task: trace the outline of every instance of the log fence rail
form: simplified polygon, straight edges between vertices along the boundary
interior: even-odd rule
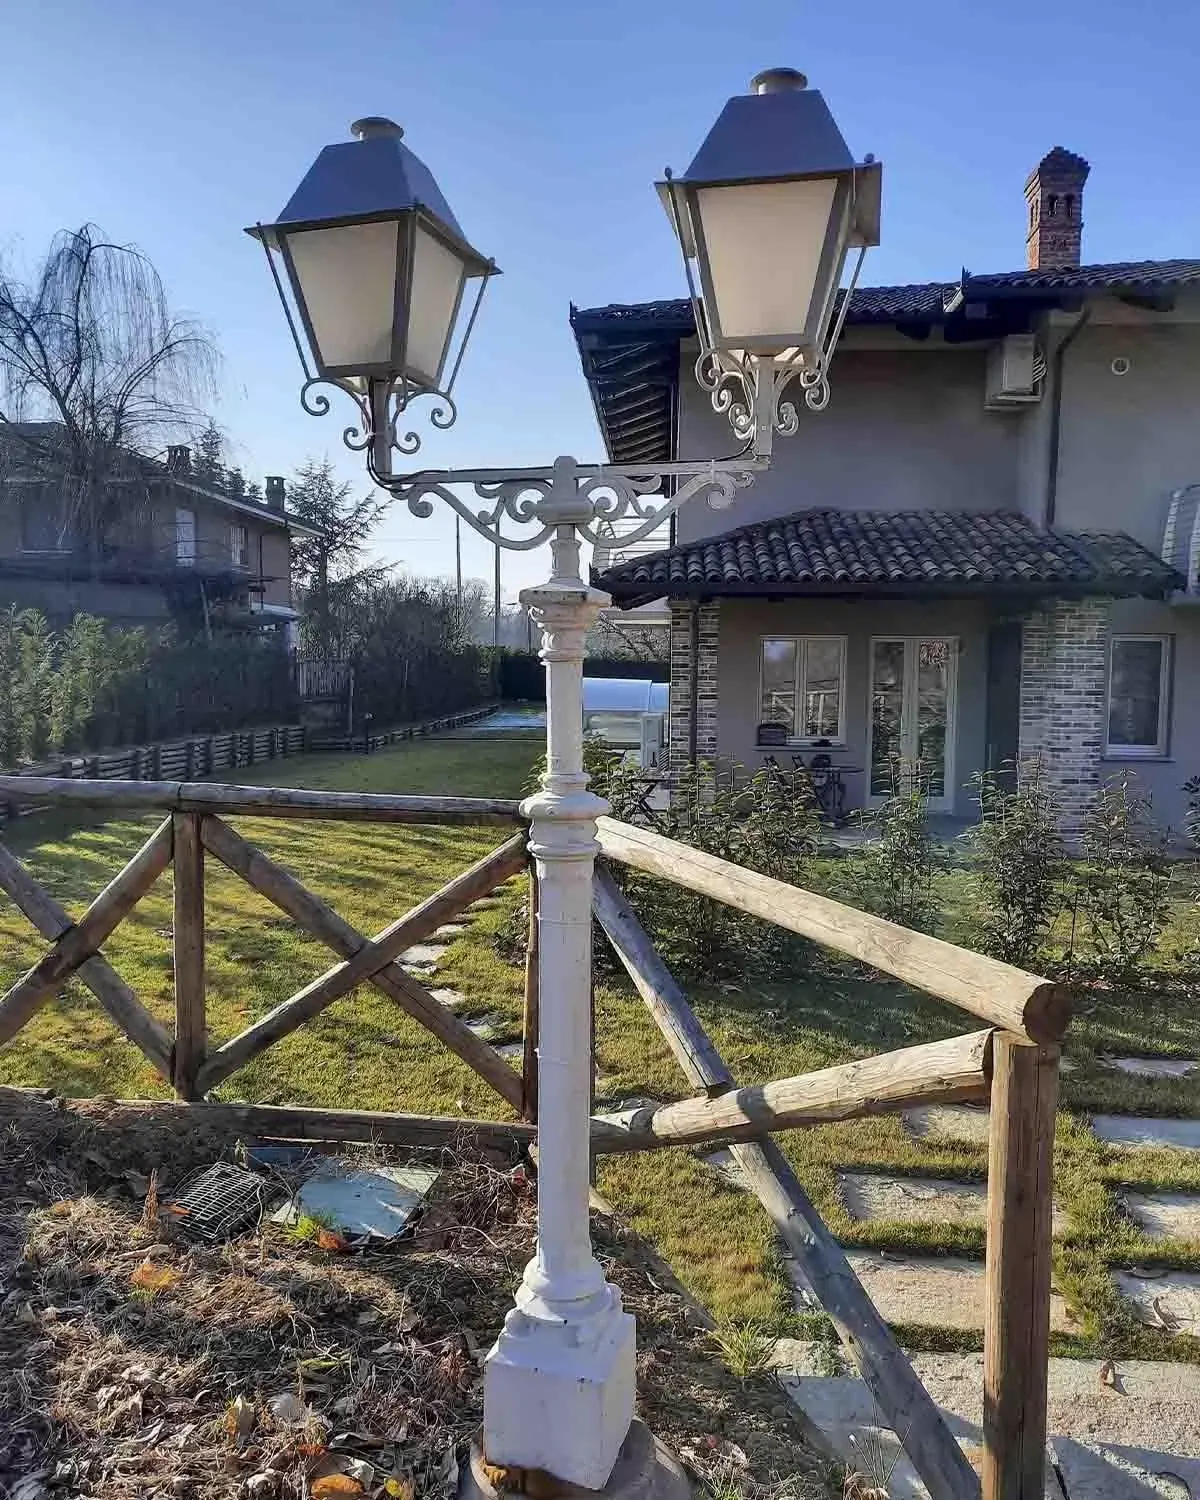
[[[325,792],[190,781],[0,776],[0,798],[165,815],[148,840],[75,920],[0,843],[0,885],[51,947],[0,999],[0,1047],[12,1039],[74,974],[175,1090],[177,1104],[119,1101],[114,1107],[158,1119],[191,1110],[196,1119],[255,1136],[521,1150],[536,1140],[538,997],[537,880],[518,803],[500,800]],[[1070,993],[1033,975],[715,858],[647,830],[603,818],[597,836],[607,860],[665,879],[806,936],[930,993],[988,1023],[984,1029],[755,1086],[740,1087],[642,927],[606,861],[596,867],[593,912],[696,1094],[679,1102],[592,1118],[596,1154],[724,1143],[854,1358],[887,1424],[895,1431],[934,1500],[1040,1500],[1045,1446],[1051,1255],[1052,1160],[1060,1042],[1070,1017]],[[807,1196],[772,1132],[928,1104],[991,1099],[984,1367],[984,1444],[981,1481]],[[363,1111],[208,1102],[208,1091],[363,982],[371,984],[473,1069],[519,1118],[507,1123]],[[360,932],[225,820],[246,817],[509,827],[515,831],[497,848],[371,938]],[[211,856],[334,952],[334,966],[231,1039],[209,1044],[205,1007],[205,864]],[[530,928],[525,980],[523,1056],[515,1068],[397,962],[405,951],[526,868],[530,873]],[[169,865],[174,867],[175,1034],[150,1014],[99,950]]]

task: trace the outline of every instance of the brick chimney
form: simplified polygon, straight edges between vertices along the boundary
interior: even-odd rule
[[[265,502],[268,508],[281,513],[285,510],[285,479],[281,476],[267,475],[265,479]]]
[[[1025,194],[1029,208],[1027,240],[1027,265],[1030,270],[1080,266],[1081,260],[1083,190],[1090,170],[1089,163],[1079,156],[1056,145],[1030,174],[1025,185]]]

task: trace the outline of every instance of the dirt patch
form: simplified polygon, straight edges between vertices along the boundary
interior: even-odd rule
[[[195,1165],[238,1155],[236,1142],[193,1130],[125,1130],[111,1106],[78,1108],[0,1088],[0,1496],[25,1479],[22,1495],[55,1497],[307,1500],[317,1479],[336,1471],[372,1496],[448,1497],[482,1414],[482,1358],[496,1335],[533,1242],[535,1194],[525,1168],[442,1153],[373,1153],[371,1160],[434,1162],[442,1173],[414,1234],[386,1249],[343,1254],[269,1224],[214,1250],[186,1243],[145,1192],[153,1168],[163,1197]],[[640,1413],[710,1489],[733,1495],[814,1500],[828,1491],[787,1400],[768,1374],[738,1380],[721,1361],[701,1313],[678,1291],[648,1247],[610,1218],[594,1218],[596,1250],[638,1321]]]

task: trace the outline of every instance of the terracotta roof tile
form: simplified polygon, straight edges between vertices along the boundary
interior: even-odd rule
[[[967,594],[977,591],[1057,591],[1161,595],[1186,584],[1180,575],[1133,539],[1122,533],[1078,533],[1040,529],[1024,516],[1009,512],[881,511],[814,509],[746,525],[731,531],[635,559],[594,576],[597,584],[625,604],[665,596],[846,592]]]

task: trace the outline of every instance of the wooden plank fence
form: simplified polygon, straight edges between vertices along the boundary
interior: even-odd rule
[[[160,812],[165,818],[123,869],[74,921],[1,843],[0,884],[51,947],[0,999],[0,1047],[9,1042],[74,974],[177,1092],[179,1104],[118,1103],[145,1115],[193,1110],[196,1118],[262,1137],[468,1146],[515,1151],[532,1143],[537,1125],[537,875],[517,802],[309,791],[192,782],[0,777],[0,798]],[[904,980],[987,1022],[985,1029],[752,1087],[740,1087],[604,863],[595,872],[593,911],[697,1095],[677,1103],[592,1119],[592,1146],[596,1153],[641,1151],[726,1143],[856,1364],[934,1500],[1042,1500],[1050,1301],[1053,1142],[1060,1042],[1071,1017],[1068,991],[1031,974],[730,864],[649,831],[601,818],[597,836],[605,856],[767,919]],[[973,1469],[773,1137],[778,1130],[901,1110],[912,1104],[991,1097],[982,1477]],[[206,1102],[203,1094],[362,983],[374,986],[476,1072],[521,1119],[513,1124],[365,1111]],[[242,817],[499,825],[515,830],[504,843],[371,938],[360,932],[224,820]],[[524,1057],[515,1068],[398,964],[403,952],[527,867],[532,881],[530,945],[526,973]],[[205,862],[215,858],[334,952],[334,966],[231,1039],[210,1039],[205,1012]],[[175,1028],[171,1036],[100,955],[102,945],[170,863],[174,863]]]
[[[374,751],[411,739],[441,733],[473,723],[493,712],[497,705],[491,702],[455,713],[395,727],[365,736],[327,736],[311,725],[293,723],[198,735],[99,752],[60,756],[23,767],[10,776],[34,780],[58,780],[183,782],[294,755],[343,751]],[[0,831],[13,818],[44,808],[44,800],[23,797],[25,788],[21,785],[0,802]]]

